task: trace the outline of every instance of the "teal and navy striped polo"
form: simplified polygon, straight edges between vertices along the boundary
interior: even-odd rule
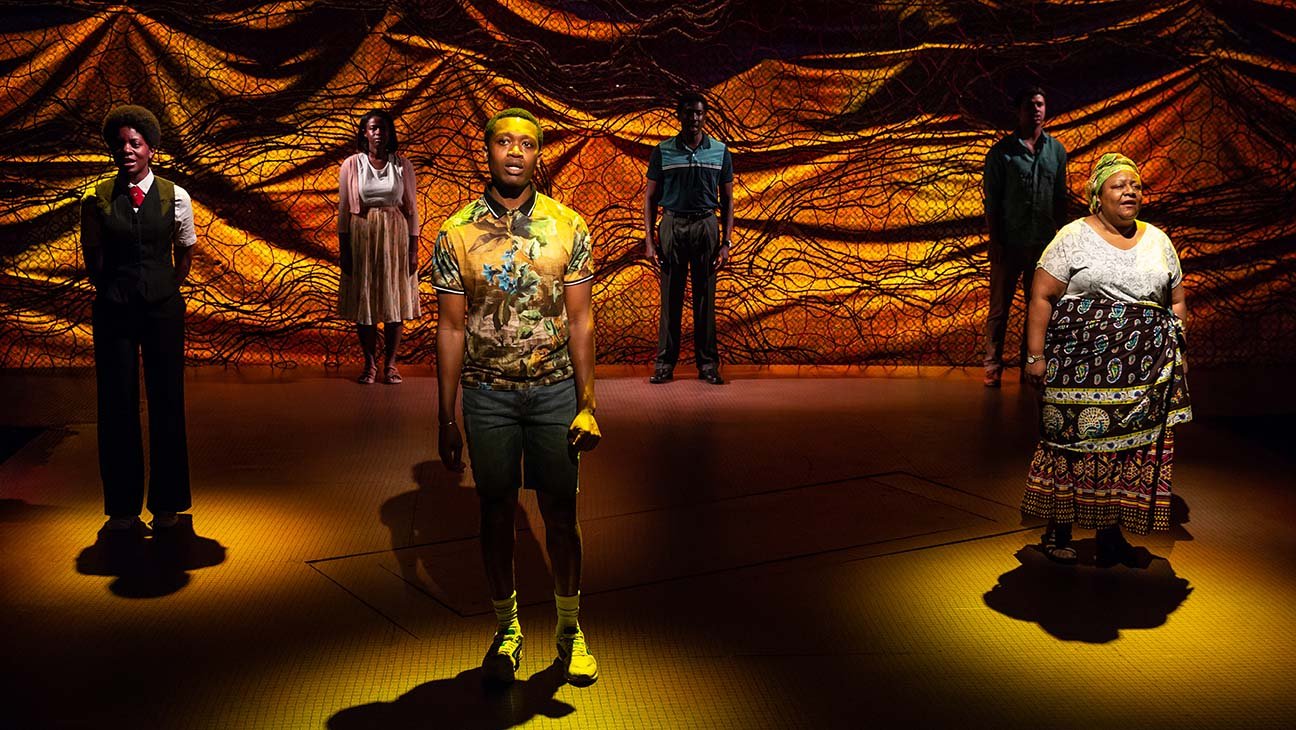
[[[725,144],[704,134],[701,142],[696,149],[688,147],[679,135],[664,140],[652,151],[646,177],[660,184],[660,206],[674,213],[695,214],[716,211],[719,207],[718,187],[733,182],[732,158]]]

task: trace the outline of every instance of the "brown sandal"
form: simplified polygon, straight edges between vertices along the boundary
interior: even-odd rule
[[[394,365],[390,365],[385,369],[384,378],[384,383],[389,384],[398,384],[404,381],[397,369]]]
[[[377,368],[376,364],[372,364],[366,366],[361,375],[356,379],[359,384],[374,384],[377,376]]]

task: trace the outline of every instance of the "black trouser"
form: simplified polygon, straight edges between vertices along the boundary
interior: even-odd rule
[[[1037,262],[1043,250],[1036,248],[1019,248],[991,244],[989,249],[990,279],[989,312],[985,329],[984,364],[986,368],[1003,368],[1003,351],[1009,315],[1019,280],[1025,297],[1027,317],[1023,317],[1023,330],[1020,342],[1020,364],[1024,364],[1027,345],[1026,330],[1033,279]]]
[[[658,240],[662,262],[660,291],[661,299],[658,352],[656,358],[657,368],[674,367],[679,356],[682,310],[686,281],[691,274],[695,356],[699,373],[717,369],[719,364],[716,336],[715,308],[716,276],[714,260],[719,244],[719,221],[714,213],[698,216],[687,216],[664,211],[659,225]]]
[[[149,473],[148,508],[151,513],[184,511],[191,506],[184,405],[184,303],[180,293],[160,302],[150,303],[133,296],[129,303],[116,303],[99,297],[93,305],[93,335],[97,385],[99,462],[104,491],[105,513],[111,517],[139,516],[144,502],[145,478],[140,414],[139,363],[143,359],[149,421]]]

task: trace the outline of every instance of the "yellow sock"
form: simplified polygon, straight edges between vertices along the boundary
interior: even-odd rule
[[[561,634],[566,627],[578,627],[578,617],[580,596],[579,591],[575,595],[569,596],[555,595],[558,619],[556,633]]]
[[[501,631],[510,627],[517,627],[520,631],[520,624],[518,618],[517,595],[516,590],[508,598],[501,600],[491,600]]]

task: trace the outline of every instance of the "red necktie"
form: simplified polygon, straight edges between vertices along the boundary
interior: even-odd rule
[[[138,187],[133,185],[129,187],[129,191],[133,205],[133,207],[138,208],[142,205],[145,195],[144,191]]]

